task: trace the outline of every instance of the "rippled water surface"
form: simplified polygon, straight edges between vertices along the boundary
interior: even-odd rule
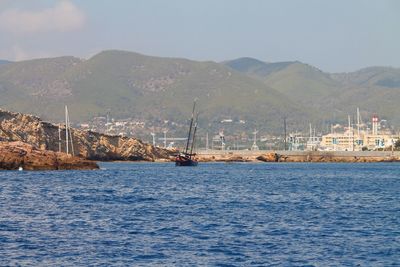
[[[400,260],[400,164],[201,164],[197,167],[176,167],[172,164],[146,163],[106,163],[101,171],[39,172],[0,172],[0,266],[88,266],[92,265],[107,266],[200,266],[283,266],[399,266]]]

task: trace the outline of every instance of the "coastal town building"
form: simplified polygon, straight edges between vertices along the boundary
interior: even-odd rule
[[[372,131],[368,128],[361,129],[358,122],[356,130],[350,123],[350,118],[349,121],[349,127],[346,128],[344,132],[339,133],[333,132],[323,136],[320,145],[319,150],[338,151],[351,151],[372,150],[383,149],[392,147],[399,138],[398,136],[393,135],[390,131],[386,130],[378,130],[381,128],[379,120],[377,116],[373,116],[371,125],[372,127]]]
[[[322,136],[322,140],[320,144],[320,150],[341,151],[352,151],[371,150],[382,149],[393,146],[398,139],[398,137],[392,135],[382,134],[369,134],[365,132],[360,133],[360,135],[353,135],[353,132],[347,131],[343,133],[332,133]]]

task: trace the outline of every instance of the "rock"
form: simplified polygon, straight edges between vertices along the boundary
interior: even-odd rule
[[[254,161],[254,160],[246,156],[234,154],[233,153],[227,153],[229,154],[215,155],[200,154],[196,155],[196,160],[198,160],[200,162],[250,162]]]
[[[277,154],[272,152],[273,153],[269,153],[258,156],[256,159],[261,161],[268,162],[276,162],[280,161],[281,156]]]
[[[173,152],[143,143],[140,139],[108,135],[90,131],[86,131],[75,129],[71,129],[74,150],[76,155],[87,159],[104,161],[117,160],[136,160],[153,161],[161,159],[169,159]],[[41,121],[40,118],[34,116],[6,111],[0,109],[0,141],[21,141],[27,143],[44,150],[59,151],[59,130],[57,125]],[[61,151],[66,151],[65,138],[65,127],[62,125],[61,140]]]
[[[18,141],[16,142],[0,142],[0,170],[17,170],[21,167],[25,170],[91,170],[100,168],[95,162],[72,156],[65,153],[62,153],[45,150],[40,150],[29,144]]]

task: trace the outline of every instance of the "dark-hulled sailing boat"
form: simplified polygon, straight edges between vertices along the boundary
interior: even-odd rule
[[[176,156],[175,163],[176,166],[197,166],[198,164],[194,157],[195,155],[193,152],[195,140],[195,134],[196,136],[198,114],[197,114],[195,123],[194,121],[194,115],[195,111],[196,101],[194,101],[193,109],[192,114],[189,130],[188,137],[185,149],[183,152],[181,152]],[[193,121],[194,123],[194,128],[193,125]],[[190,152],[189,149],[189,145],[190,147]],[[193,133],[192,135],[192,131],[193,129]]]

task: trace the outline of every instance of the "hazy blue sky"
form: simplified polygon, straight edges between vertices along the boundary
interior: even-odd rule
[[[19,60],[40,57],[71,55],[87,58],[101,50],[110,49],[123,49],[156,56],[183,57],[198,60],[208,60],[219,61],[248,56],[271,62],[293,60],[299,60],[330,72],[351,71],[367,66],[380,65],[400,67],[400,1],[394,0],[333,0],[329,1],[315,0],[279,0],[275,1],[261,0],[141,0],[68,0],[63,1],[47,0],[0,0],[0,59]]]

